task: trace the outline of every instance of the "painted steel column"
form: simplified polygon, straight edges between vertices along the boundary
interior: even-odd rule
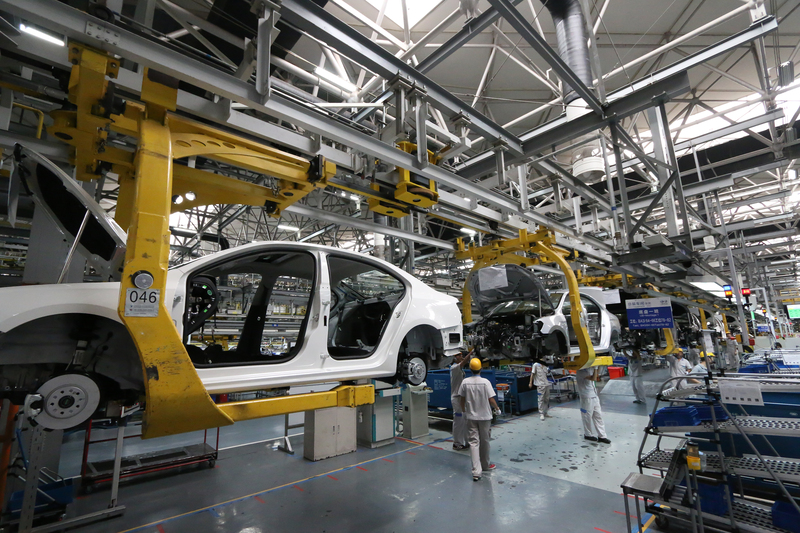
[[[139,140],[135,160],[135,197],[128,237],[124,270],[120,286],[118,313],[137,346],[144,376],[146,401],[142,432],[144,439],[233,424],[233,420],[217,409],[199,378],[172,320],[166,299],[166,284],[170,239],[168,223],[172,201],[172,147],[167,115],[168,106],[173,106],[177,95],[177,83],[170,87],[153,80],[158,74],[147,68],[143,80],[142,97],[146,104],[146,112],[139,117]],[[126,316],[126,304],[129,291],[136,290],[131,278],[139,271],[149,272],[153,278],[152,289],[158,290],[159,301],[156,316]]]

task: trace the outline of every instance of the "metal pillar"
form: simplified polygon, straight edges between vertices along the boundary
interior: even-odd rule
[[[667,145],[669,138],[668,124],[665,124],[661,115],[656,108],[648,108],[647,114],[650,125],[654,149],[655,157],[661,161],[672,163],[669,158]],[[662,201],[667,227],[667,231],[670,238],[680,236],[680,231],[678,225],[678,218],[676,209],[675,196],[672,190],[667,190],[663,195]],[[660,187],[665,187],[668,183],[670,176],[668,169],[661,165],[656,165],[657,175]]]

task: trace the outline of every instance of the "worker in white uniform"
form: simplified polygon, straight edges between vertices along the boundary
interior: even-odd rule
[[[453,412],[453,450],[461,450],[467,448],[467,426],[466,419],[463,413],[460,396],[458,396],[458,392],[465,377],[464,367],[468,364],[469,358],[473,351],[466,355],[462,351],[454,357],[454,362],[450,367],[450,372],[451,400]]]
[[[577,388],[580,399],[580,409],[582,418],[584,434],[584,439],[591,441],[609,444],[611,443],[606,434],[598,397],[595,384],[599,379],[597,372],[597,367],[581,369],[576,372]]]
[[[636,348],[631,347],[623,350],[628,359],[628,375],[630,379],[635,398],[633,403],[640,404],[645,404],[645,394],[643,382],[643,362],[640,351]]]
[[[496,394],[489,380],[480,376],[482,365],[480,360],[476,358],[471,358],[469,365],[473,375],[464,379],[458,392],[461,398],[462,410],[467,416],[468,429],[473,481],[480,481],[483,471],[490,471],[495,469],[496,465],[490,462],[489,456],[490,452],[489,434],[493,410],[495,414],[500,414],[500,410],[495,398]]]
[[[696,342],[692,342],[689,348],[688,352],[688,356],[687,358],[692,365],[698,365],[700,358],[700,350]]]
[[[692,369],[693,365],[684,358],[683,349],[678,348],[675,353],[666,355],[665,357],[669,365],[671,379],[687,375]],[[678,389],[684,388],[686,384],[684,380],[679,380],[673,385]]]
[[[727,369],[734,372],[738,372],[740,366],[739,345],[734,335],[730,335],[726,342],[726,365]]]
[[[548,367],[544,365],[537,356],[534,361],[529,382],[529,388],[536,386],[538,397],[538,407],[540,414],[540,419],[550,418],[549,411],[551,385],[547,378]]]

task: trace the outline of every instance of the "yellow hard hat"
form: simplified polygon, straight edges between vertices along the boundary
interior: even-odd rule
[[[683,348],[677,348],[675,351],[675,353],[682,354],[684,353],[682,349]]]
[[[710,357],[714,357],[714,353],[710,351],[708,352],[701,352],[700,355],[701,358],[705,358],[706,356]]]
[[[469,366],[472,371],[479,371],[482,369],[482,365],[481,361],[477,358],[471,358]]]

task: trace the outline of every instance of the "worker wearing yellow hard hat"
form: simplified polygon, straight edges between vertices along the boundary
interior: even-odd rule
[[[492,417],[492,409],[497,414],[500,410],[495,398],[496,394],[489,380],[480,376],[482,364],[478,358],[472,358],[469,363],[469,367],[473,374],[462,381],[458,394],[461,400],[462,411],[467,416],[468,436],[472,466],[473,481],[479,481],[484,471],[494,470],[496,466],[490,462],[489,456],[490,450],[489,433]]]

